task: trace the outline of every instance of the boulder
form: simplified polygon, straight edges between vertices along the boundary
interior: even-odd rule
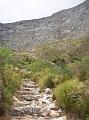
[[[47,116],[51,113],[51,109],[50,111],[49,107],[46,107],[42,108],[40,112],[42,114],[40,115],[44,117]]]
[[[13,108],[13,113],[17,112],[16,113],[18,114],[16,114],[18,117],[19,113],[30,115],[34,114],[38,114],[40,110],[40,108],[38,106],[32,107],[30,105],[26,105],[28,106],[18,107]]]

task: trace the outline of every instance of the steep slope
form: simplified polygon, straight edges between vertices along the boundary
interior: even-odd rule
[[[82,37],[89,33],[89,0],[86,0],[85,2],[73,8],[72,8],[58,12],[49,17],[34,20],[22,21],[13,23],[5,24],[0,24],[0,41],[1,45],[5,45],[10,47],[11,49],[16,50],[24,51],[24,50],[28,51],[32,49],[35,45],[41,43],[39,42],[48,41],[54,41],[57,39],[73,39]]]

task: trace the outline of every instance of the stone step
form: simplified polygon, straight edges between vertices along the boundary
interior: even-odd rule
[[[14,102],[14,103],[13,107],[17,107],[26,106],[32,104],[28,101],[27,101],[23,100],[25,101],[20,101],[20,103],[18,102]]]
[[[20,116],[29,115],[38,114],[41,108],[38,106],[32,107],[29,105],[25,106],[21,107],[23,106],[20,107],[14,107],[11,112],[12,115],[15,116]]]
[[[26,91],[22,90],[24,91],[17,91],[16,94],[19,95],[27,95],[25,94],[29,95],[32,93],[30,91]]]
[[[53,93],[52,95],[52,90],[48,88],[44,89],[44,91],[42,92],[40,92],[40,88],[39,88],[38,84],[34,83],[36,82],[30,81],[23,81],[23,83],[20,89],[20,90],[17,91],[15,96],[14,97],[14,103],[11,113],[14,118],[11,120],[68,120],[64,118],[66,117],[60,117],[63,116],[62,111],[57,108],[59,107],[55,106],[55,102],[53,102],[52,97]],[[27,116],[28,114],[28,118]]]

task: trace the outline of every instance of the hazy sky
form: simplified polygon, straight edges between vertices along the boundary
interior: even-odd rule
[[[77,5],[83,2],[85,0],[0,0],[0,22],[5,23],[9,22],[13,22],[21,20],[27,20],[32,19],[39,18],[52,15],[54,13],[63,9],[69,8]]]

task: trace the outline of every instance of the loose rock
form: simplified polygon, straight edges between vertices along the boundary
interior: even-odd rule
[[[31,101],[35,99],[34,96],[26,96],[23,98],[27,101]]]
[[[45,94],[52,94],[52,90],[48,88],[45,89]]]
[[[57,117],[59,117],[59,113],[57,111],[53,110],[51,110],[50,116],[54,118]]]
[[[41,109],[40,114],[41,112],[41,115],[45,117],[46,116],[48,116],[51,112],[51,111],[48,107],[44,107],[46,108]]]

